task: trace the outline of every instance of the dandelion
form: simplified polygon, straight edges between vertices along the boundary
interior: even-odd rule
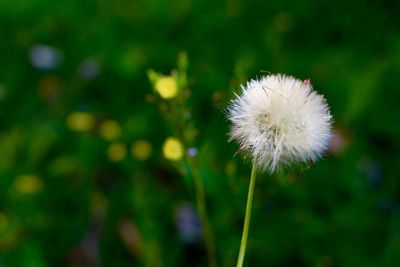
[[[272,172],[279,168],[294,162],[312,162],[319,158],[322,152],[327,148],[329,139],[331,135],[331,117],[326,102],[323,97],[314,91],[309,80],[301,81],[289,76],[279,75],[271,75],[259,80],[253,80],[248,83],[240,96],[231,102],[228,117],[232,124],[230,138],[239,141],[240,149],[248,153],[256,162],[258,168]]]
[[[241,150],[251,157],[253,161],[253,166],[250,181],[242,238],[237,265],[239,267],[243,265],[251,213],[253,194],[257,169],[264,170],[271,173],[293,163],[301,162],[306,163],[316,161],[327,148],[331,133],[331,116],[325,99],[313,90],[310,80],[302,81],[289,76],[281,75],[270,75],[258,80],[251,80],[243,89],[241,94],[231,102],[228,108],[228,118],[231,123],[230,139],[238,141]]]

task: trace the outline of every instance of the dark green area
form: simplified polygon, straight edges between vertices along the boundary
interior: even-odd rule
[[[254,207],[245,266],[387,267],[400,266],[400,91],[399,84],[400,62],[400,2],[391,0],[379,1],[254,1],[237,0],[217,1],[104,0],[92,1],[0,0],[0,267],[87,266],[207,266],[207,258],[199,231],[191,166],[186,159],[176,162],[167,161],[162,154],[162,144],[167,137],[174,136],[183,141],[186,148],[195,147],[200,152],[196,158],[199,174],[204,182],[211,227],[215,237],[219,266],[235,266],[240,239],[251,164],[235,154],[238,145],[227,141],[228,123],[224,116],[224,108],[245,81],[270,73],[286,73],[302,79],[310,79],[318,92],[324,94],[331,108],[336,133],[335,144],[321,161],[307,168],[278,175],[259,174],[255,191]],[[186,53],[190,65],[177,73],[188,76],[187,88],[173,101],[162,100],[155,92],[147,76],[148,69],[167,75],[180,64],[178,58]],[[96,118],[92,128],[82,133],[68,127],[68,117],[76,111],[88,112]],[[111,142],[100,135],[101,124],[107,120],[117,121],[121,128],[121,135]],[[146,160],[139,160],[130,153],[131,147],[139,139],[151,143],[152,153]],[[106,154],[112,142],[122,143],[128,149],[120,161],[112,161]],[[183,230],[192,237],[182,238]]]

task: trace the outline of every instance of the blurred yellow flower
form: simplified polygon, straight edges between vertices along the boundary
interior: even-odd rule
[[[123,160],[125,157],[127,152],[125,144],[121,143],[122,142],[118,142],[110,145],[107,151],[108,158],[112,161],[117,162]]]
[[[145,160],[149,158],[152,152],[152,147],[150,143],[148,141],[144,140],[138,140],[132,144],[131,151],[132,156],[136,159],[139,160]]]
[[[183,145],[179,139],[172,137],[168,137],[170,138],[167,138],[163,145],[163,154],[166,159],[173,160],[179,160],[183,157],[184,151]]]
[[[21,175],[16,178],[15,183],[15,189],[20,193],[31,194],[36,193],[42,190],[43,186],[43,182],[42,181],[38,176],[34,175]]]
[[[112,120],[105,120],[101,125],[99,131],[101,137],[108,141],[112,141],[118,139],[121,135],[121,129],[119,125],[116,121]]]
[[[159,93],[161,97],[166,99],[170,99],[176,96],[178,91],[177,84],[174,78],[170,76],[164,76],[157,80],[156,84],[155,85],[155,90]]]
[[[85,112],[72,112],[67,118],[67,125],[71,130],[83,132],[83,131],[87,131],[91,130],[94,126],[95,122],[95,118],[92,114]]]

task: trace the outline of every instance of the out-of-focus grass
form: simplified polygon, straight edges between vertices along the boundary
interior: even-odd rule
[[[298,1],[268,2],[233,0],[221,1],[74,1],[55,3],[48,0],[0,1],[0,218],[0,266],[205,266],[207,262],[199,218],[197,214],[190,168],[184,160],[195,152],[200,176],[205,188],[210,223],[216,244],[219,266],[233,266],[237,256],[249,175],[249,163],[236,156],[237,144],[227,142],[228,125],[223,112],[228,101],[246,80],[269,73],[282,72],[306,79],[310,78],[316,90],[326,96],[335,121],[335,135],[325,158],[310,168],[275,176],[260,175],[257,184],[246,266],[398,266],[400,248],[399,175],[400,118],[398,81],[400,50],[398,20],[399,4],[394,1],[367,2],[361,1]],[[178,92],[176,97],[186,97],[185,105],[161,98],[147,78],[150,68],[166,76],[179,77],[187,82],[186,89]],[[181,161],[170,161],[163,156],[163,144],[168,137],[176,137],[185,144]],[[183,67],[187,68],[187,76],[175,76]],[[181,60],[183,50],[188,57],[188,62]],[[173,121],[186,123],[177,126]]]

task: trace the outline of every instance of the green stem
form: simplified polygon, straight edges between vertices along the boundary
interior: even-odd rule
[[[245,217],[242,236],[240,248],[236,267],[242,267],[246,250],[248,236],[250,220],[251,216],[252,205],[253,199],[254,191],[256,176],[256,160],[253,160],[253,163],[251,175],[249,187],[247,200],[246,207]]]
[[[204,189],[202,181],[200,175],[194,169],[193,171],[193,177],[195,186],[196,196],[197,207],[203,228],[204,234],[204,241],[206,246],[209,264],[210,267],[217,267],[217,262],[216,258],[215,245],[210,227],[206,209],[206,205]]]

